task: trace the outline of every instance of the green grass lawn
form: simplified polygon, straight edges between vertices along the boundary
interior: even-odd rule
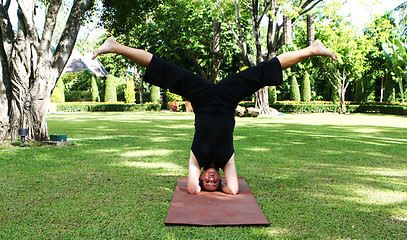
[[[270,223],[270,227],[209,227],[165,226],[164,221],[173,196],[178,178],[187,176],[189,150],[193,135],[194,115],[189,113],[128,112],[124,113],[78,113],[49,115],[47,119],[50,134],[68,134],[68,140],[77,142],[73,147],[30,147],[0,146],[0,239],[217,239],[221,238],[230,239],[404,239],[407,235],[407,117],[376,115],[350,115],[320,114],[287,115],[275,118],[237,118],[235,133],[236,164],[239,176],[245,177],[259,205]]]

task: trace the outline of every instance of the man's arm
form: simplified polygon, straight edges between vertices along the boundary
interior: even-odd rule
[[[192,194],[196,194],[200,192],[201,191],[201,187],[199,186],[200,168],[195,156],[194,155],[191,150],[188,170],[188,186],[187,188],[189,193]]]
[[[238,193],[239,189],[237,174],[236,167],[235,168],[234,153],[231,158],[228,162],[223,169],[227,184],[222,183],[222,191],[228,194],[236,195]]]

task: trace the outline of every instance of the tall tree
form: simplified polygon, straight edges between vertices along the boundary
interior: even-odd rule
[[[28,139],[39,141],[47,139],[48,132],[45,118],[51,98],[52,91],[73,49],[81,24],[86,12],[93,6],[93,0],[74,0],[65,26],[55,51],[51,54],[51,40],[56,24],[56,19],[63,0],[53,0],[43,1],[46,7],[44,26],[37,26],[33,19],[36,14],[36,9],[39,2],[23,0],[16,0],[18,7],[17,13],[18,21],[17,31],[13,32],[13,24],[10,20],[10,0],[2,1],[0,8],[1,25],[0,44],[1,74],[0,87],[6,91],[0,91],[1,106],[0,119],[1,141],[9,137],[14,141],[18,136],[17,129],[22,128],[28,128]],[[43,29],[41,33],[38,29]]]
[[[251,2],[243,0],[240,4],[238,0],[233,1],[235,10],[234,25],[225,13],[223,5],[227,5],[226,1],[217,0],[216,4],[222,15],[224,20],[228,25],[234,36],[236,42],[240,49],[243,62],[248,66],[253,66],[261,61],[268,60],[276,56],[278,51],[284,43],[283,26],[284,22],[280,22],[279,15],[282,14],[291,20],[291,24],[294,24],[297,19],[310,11],[324,0],[285,0],[281,1],[273,0],[251,0]],[[256,92],[256,106],[259,107],[262,114],[266,114],[270,113],[268,99],[268,89],[266,87]],[[242,25],[240,16],[246,11],[251,12],[252,40],[255,46],[253,51],[249,49],[250,37],[244,36],[245,32]],[[262,38],[260,29],[262,20],[267,20],[268,24],[267,26],[266,43],[265,51],[263,52],[261,41]],[[255,53],[255,62],[252,60],[251,51]]]
[[[342,113],[346,113],[345,102],[346,93],[351,83],[361,79],[362,75],[371,67],[367,63],[366,55],[371,50],[371,42],[363,34],[358,36],[355,31],[354,27],[345,24],[332,28],[324,28],[321,26],[320,31],[317,35],[327,43],[326,45],[335,52],[338,59],[338,63],[326,62],[326,63],[321,60],[325,69],[325,74],[336,91],[336,92],[340,99],[341,109]]]
[[[381,16],[375,17],[372,22],[367,25],[364,30],[364,34],[372,43],[372,47],[366,56],[368,60],[367,64],[371,67],[363,76],[357,85],[359,88],[355,89],[355,100],[362,101],[362,102],[372,100],[381,101],[390,101],[389,97],[391,97],[394,89],[395,83],[392,77],[392,72],[386,61],[385,55],[383,49],[383,44],[394,39],[395,35],[396,24],[389,11]],[[372,94],[375,94],[373,99]]]

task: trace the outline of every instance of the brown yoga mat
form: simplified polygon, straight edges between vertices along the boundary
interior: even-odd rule
[[[249,225],[269,225],[269,223],[262,212],[255,199],[244,178],[239,178],[239,193],[235,196],[226,194],[222,192],[207,192],[203,191],[196,195],[192,195],[187,192],[187,178],[179,178],[175,193],[172,200],[166,219],[164,223],[168,225],[186,225],[209,226]]]

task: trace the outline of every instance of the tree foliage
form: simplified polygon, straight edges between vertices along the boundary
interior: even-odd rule
[[[377,18],[361,32],[336,13],[343,6],[344,0],[321,1],[270,0],[258,1],[239,0],[229,1],[225,0],[201,1],[170,0],[168,1],[136,1],[127,6],[139,7],[133,10],[129,7],[125,10],[115,5],[121,5],[120,2],[106,1],[114,11],[104,14],[112,21],[105,24],[110,32],[125,44],[147,50],[192,71],[209,78],[213,67],[212,36],[212,20],[220,20],[222,32],[221,44],[222,58],[222,76],[235,72],[244,65],[251,66],[264,59],[268,59],[280,52],[283,45],[283,23],[280,18],[284,15],[292,19],[294,44],[288,49],[296,50],[307,46],[307,36],[305,16],[310,13],[315,15],[316,39],[320,39],[328,47],[334,50],[339,60],[336,64],[324,58],[313,58],[293,67],[289,77],[293,75],[304,81],[304,74],[308,72],[310,76],[310,88],[302,92],[311,92],[311,99],[335,100],[338,96],[344,105],[345,100],[372,101],[385,100],[386,86],[390,86],[391,76],[397,80],[395,70],[388,68],[382,45],[384,39],[393,39],[391,33],[395,25],[389,14]],[[289,84],[285,83],[277,88],[279,99],[289,99]],[[129,64],[123,60],[111,60],[112,65]],[[122,16],[120,22],[114,19],[120,19],[115,14]],[[301,83],[302,89],[309,84]],[[261,21],[267,25],[260,25]],[[331,96],[332,91],[336,94]]]

